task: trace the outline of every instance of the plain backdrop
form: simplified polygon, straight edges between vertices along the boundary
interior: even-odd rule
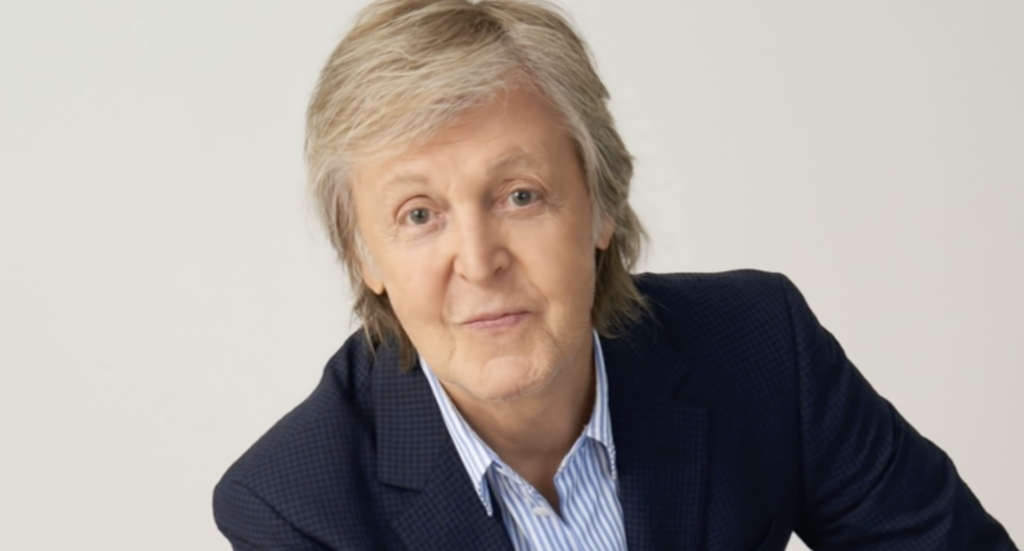
[[[229,0],[45,2],[1,0],[0,25],[0,549],[225,550],[211,517],[211,489],[232,461],[313,389],[328,358],[354,328],[346,279],[312,216],[304,193],[303,112],[320,68],[363,2],[311,0],[282,2]],[[638,161],[632,201],[652,236],[643,271],[712,271],[750,267],[787,273],[870,381],[917,429],[949,453],[963,479],[1019,544],[1024,541],[1024,359],[1024,4],[1016,0],[708,1],[564,1],[590,44],[611,94],[619,128]]]

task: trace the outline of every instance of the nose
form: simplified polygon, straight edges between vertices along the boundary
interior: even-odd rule
[[[454,270],[457,275],[466,281],[477,284],[486,284],[502,273],[509,266],[511,258],[500,221],[483,210],[473,209],[461,212],[461,216],[456,216],[456,229],[455,236],[458,241],[454,263]]]

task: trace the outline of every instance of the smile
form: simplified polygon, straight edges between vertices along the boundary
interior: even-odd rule
[[[462,327],[475,330],[491,330],[508,328],[517,325],[529,316],[529,312],[519,311],[483,315],[475,317],[460,324]]]

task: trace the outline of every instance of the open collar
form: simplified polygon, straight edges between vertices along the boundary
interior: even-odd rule
[[[634,551],[667,548],[698,549],[704,520],[709,436],[707,412],[699,405],[677,401],[672,395],[691,372],[685,352],[678,349],[656,320],[637,323],[625,336],[601,342],[608,383],[608,410],[616,453],[616,463],[628,548]],[[435,550],[473,547],[509,551],[513,549],[498,515],[488,517],[450,435],[424,372],[417,366],[407,372],[400,371],[396,351],[382,348],[375,363],[373,388],[378,450],[378,479],[383,483],[419,493],[391,524],[410,548]]]
[[[474,482],[474,486],[480,500],[489,516],[493,515],[492,499],[487,478],[488,471],[494,464],[503,464],[497,455],[476,433],[469,425],[455,406],[428,364],[421,355],[419,363],[428,382],[445,424],[470,479]],[[589,438],[601,443],[608,459],[613,480],[617,477],[615,458],[616,453],[608,406],[608,386],[606,370],[599,336],[596,331],[592,331],[595,378],[595,399],[590,418],[582,433],[582,437]]]

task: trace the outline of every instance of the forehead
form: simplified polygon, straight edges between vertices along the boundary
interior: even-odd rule
[[[442,170],[455,170],[471,172],[491,172],[507,169],[543,170],[560,161],[573,150],[572,142],[559,116],[546,100],[531,90],[516,88],[499,94],[461,113],[420,144],[411,146],[396,154],[380,154],[353,165],[353,172],[359,180],[388,181],[396,179],[409,180],[433,171]]]

